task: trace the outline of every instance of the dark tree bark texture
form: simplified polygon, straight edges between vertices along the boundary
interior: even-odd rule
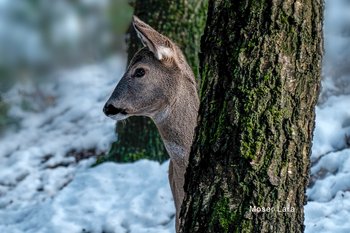
[[[303,207],[306,201],[305,194],[309,171],[309,157],[314,126],[315,106],[319,94],[323,45],[322,32],[323,0],[296,0],[274,1],[222,0],[218,1],[210,0],[207,23],[201,45],[200,67],[201,81],[201,105],[199,113],[199,121],[187,171],[185,189],[187,193],[182,209],[181,230],[186,233],[203,232],[213,233],[230,232],[304,232],[304,220]],[[259,208],[275,208],[270,211],[258,212]]]
[[[160,0],[137,0],[132,4],[134,7],[134,14],[158,31],[171,39],[181,48],[194,72],[197,78],[199,61],[198,55],[200,44],[200,38],[204,30],[207,12],[207,0],[172,0],[168,1]],[[161,161],[167,160],[169,158],[164,147],[155,125],[151,120],[145,117],[132,117],[124,123],[118,123],[117,129],[118,137],[118,141],[113,144],[110,153],[111,156],[118,161],[133,161],[142,158],[146,158]],[[128,60],[130,61],[133,56],[142,46],[134,30],[130,27],[128,34],[129,35]]]

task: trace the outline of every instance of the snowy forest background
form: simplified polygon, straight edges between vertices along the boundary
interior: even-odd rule
[[[126,55],[124,51],[124,34],[130,22],[132,10],[123,0],[102,0],[56,1],[34,0],[30,1],[16,0],[0,0],[0,193],[0,232],[70,232],[151,233],[174,232],[174,219],[175,211],[167,178],[168,161],[162,164],[153,161],[143,160],[133,163],[120,164],[108,162],[95,166],[96,158],[107,152],[112,142],[116,140],[115,123],[103,115],[102,107],[123,73],[126,65]],[[326,0],[324,29],[325,45],[322,91],[316,111],[316,123],[311,160],[312,164],[310,184],[307,191],[308,202],[305,208],[305,218],[306,232],[350,232],[350,141],[350,0]]]

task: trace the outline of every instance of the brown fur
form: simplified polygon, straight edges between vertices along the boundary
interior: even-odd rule
[[[146,47],[137,52],[132,60],[126,72],[105,105],[124,110],[116,115],[106,114],[117,120],[121,120],[133,115],[150,117],[155,123],[160,133],[167,150],[170,156],[169,180],[175,203],[176,211],[176,227],[178,232],[179,217],[181,206],[184,196],[184,177],[187,165],[195,127],[196,126],[199,101],[194,74],[185,59],[180,49],[168,38],[162,35],[136,17],[134,17],[133,22],[136,30],[140,38]],[[133,77],[135,70],[141,67],[147,72],[143,77],[139,78]]]

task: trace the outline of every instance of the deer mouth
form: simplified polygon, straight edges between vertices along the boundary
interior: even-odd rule
[[[129,115],[125,109],[118,109],[118,112],[117,110],[116,114],[111,115],[107,115],[107,116],[116,121],[120,121],[125,119],[129,117]]]
[[[111,104],[106,104],[103,109],[105,115],[113,119],[118,120],[124,119],[127,118],[128,113],[126,109],[122,108],[117,108]]]
[[[116,109],[116,114],[113,115],[115,115],[119,114],[126,115],[128,114],[126,110],[127,109],[117,108]]]

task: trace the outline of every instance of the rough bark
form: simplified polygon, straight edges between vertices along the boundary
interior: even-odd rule
[[[181,48],[185,55],[188,62],[196,75],[198,73],[199,60],[198,55],[200,45],[200,38],[203,32],[205,24],[207,8],[207,0],[173,0],[169,1],[157,0],[136,0],[133,4],[135,10],[134,14],[161,33],[172,39]],[[169,158],[163,145],[163,143],[153,122],[145,117],[133,117],[124,122],[118,124],[117,129],[118,137],[118,141],[113,144],[109,155],[118,161],[133,161],[142,158],[146,158],[161,161],[163,161]],[[130,61],[134,54],[140,49],[142,45],[133,29],[130,27],[128,33],[129,37],[128,44],[128,60]]]
[[[319,94],[321,62],[323,47],[322,30],[323,0],[288,0],[282,1],[210,0],[207,23],[201,45],[200,67],[201,81],[201,105],[199,113],[199,120],[186,177],[185,189],[187,193],[182,209],[181,232],[303,232],[304,227],[303,207],[306,201],[305,194],[309,171],[309,157],[314,126],[315,106]],[[274,211],[254,212],[254,207],[274,208]]]

